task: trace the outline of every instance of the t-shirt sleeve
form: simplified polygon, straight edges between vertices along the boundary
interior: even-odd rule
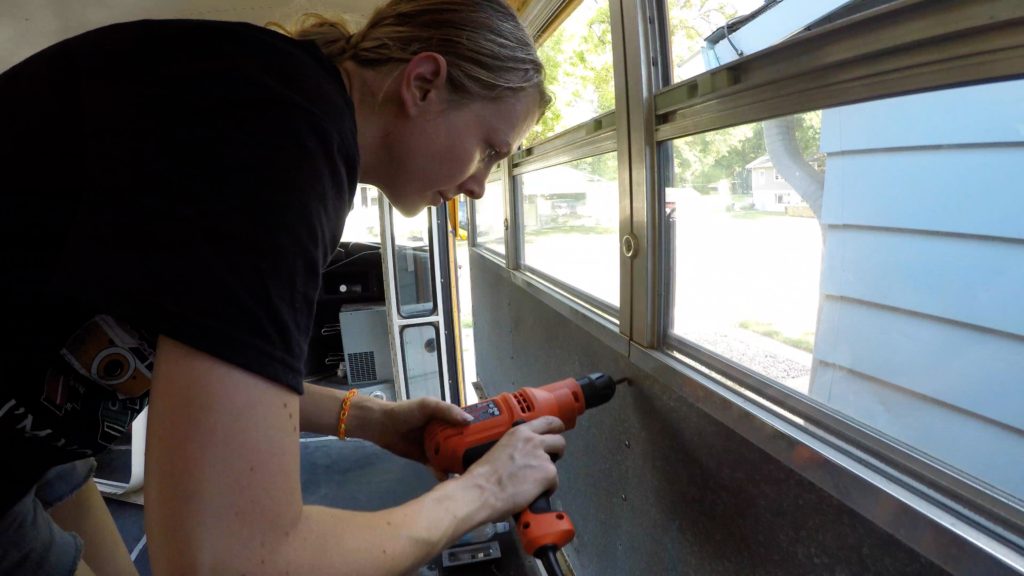
[[[229,104],[199,111],[191,109],[164,118],[155,128],[138,181],[152,183],[149,191],[140,191],[140,225],[147,229],[148,257],[140,266],[144,280],[138,304],[155,316],[159,332],[246,370],[302,392],[303,367],[323,267],[336,247],[347,206],[348,182],[336,154],[336,137],[317,115],[290,104],[258,103],[250,105]]]

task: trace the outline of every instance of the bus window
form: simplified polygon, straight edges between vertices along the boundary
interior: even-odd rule
[[[539,48],[538,53],[545,67],[547,89],[555,99],[538,124],[527,137],[523,145],[527,146],[615,108],[615,99],[612,64],[612,40],[609,4],[607,0],[583,0],[575,10]]]
[[[1010,455],[1019,451],[1024,428],[1024,388],[1019,387],[1024,355],[1024,312],[1018,295],[1024,282],[1024,209],[1014,168],[1024,162],[1018,120],[1024,81],[1016,80],[883,99],[714,131],[671,141],[673,163],[664,196],[674,202],[674,210],[666,215],[671,232],[672,306],[669,313],[670,338],[681,350],[693,345],[821,403],[851,419],[1010,495],[1024,497],[1024,477]]]
[[[770,157],[765,144],[765,123],[749,124],[671,141],[672,181],[665,189],[666,214],[672,221],[674,232],[669,263],[674,281],[672,311],[669,316],[670,333],[684,337],[735,361],[750,365],[761,373],[806,393],[809,382],[817,314],[822,241],[820,224],[804,196],[820,192],[822,173],[810,163],[823,166],[824,158],[819,151],[820,112],[787,119],[798,128],[789,135],[796,138],[801,153],[795,158]],[[803,162],[804,179],[777,179],[783,161]],[[810,192],[799,186],[810,185]]]
[[[487,181],[484,197],[473,201],[475,228],[475,241],[477,246],[484,247],[503,257],[506,253],[505,240],[505,212],[504,183],[502,179]]]
[[[776,0],[663,0],[667,19],[669,40],[667,48],[671,82],[679,82],[769,47],[796,34],[839,20],[885,2],[858,3],[845,0],[817,0],[813,2],[783,2]]]
[[[608,307],[619,307],[618,193],[616,152],[612,152],[527,173],[519,178],[520,208],[523,230],[523,262],[526,267],[596,297]]]

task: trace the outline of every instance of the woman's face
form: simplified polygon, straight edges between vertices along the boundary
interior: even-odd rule
[[[405,216],[415,215],[428,206],[436,206],[460,194],[476,199],[483,195],[487,177],[494,165],[514,151],[538,118],[538,97],[532,90],[491,101],[450,103],[443,111],[420,118],[403,129],[391,146],[395,165],[378,186],[395,208]]]

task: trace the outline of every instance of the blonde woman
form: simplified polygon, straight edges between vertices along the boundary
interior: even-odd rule
[[[6,269],[7,330],[15,342],[4,350],[5,373],[0,388],[0,448],[8,465],[0,495],[0,574],[133,574],[135,570],[91,478],[93,455],[108,447],[149,402],[145,523],[155,574],[407,574],[475,525],[512,514],[558,482],[549,455],[564,451],[560,421],[544,418],[516,428],[465,474],[400,507],[371,513],[303,506],[299,480],[298,432],[338,433],[343,399],[336,391],[302,384],[302,369],[322,270],[337,245],[357,181],[376,185],[402,213],[412,214],[460,194],[479,199],[492,165],[511,153],[548,104],[539,61],[528,35],[502,0],[395,0],[376,11],[364,29],[351,35],[341,23],[312,17],[290,34],[240,23],[200,21],[145,21],[108,26],[59,43],[0,74],[0,170],[4,178],[3,259]],[[384,403],[355,396],[345,415],[346,436],[365,438],[406,457],[422,459],[422,426],[434,417],[460,423],[463,412],[436,400]]]

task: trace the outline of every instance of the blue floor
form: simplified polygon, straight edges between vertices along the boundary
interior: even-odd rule
[[[377,510],[399,505],[420,495],[437,483],[427,468],[416,463],[394,456],[372,444],[357,440],[341,441],[334,438],[303,435],[301,449],[301,477],[303,496],[305,503],[355,510]],[[511,535],[506,533],[497,539],[501,547],[502,559],[446,569],[436,561],[420,570],[419,576],[527,576],[534,573],[532,560],[522,558]],[[144,532],[142,506],[107,498],[107,503],[140,575],[149,576],[151,572]]]

